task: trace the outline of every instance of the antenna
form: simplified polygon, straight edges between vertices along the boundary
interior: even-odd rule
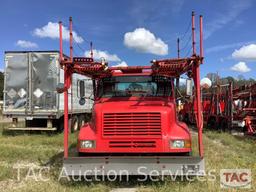
[[[59,21],[59,39],[60,53],[60,59],[59,57],[60,63],[63,59],[63,47],[62,32],[62,23],[63,22]]]

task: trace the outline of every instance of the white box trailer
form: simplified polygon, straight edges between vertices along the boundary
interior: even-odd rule
[[[59,83],[64,83],[64,71],[60,68],[59,61],[59,51],[14,51],[16,52],[7,51],[5,54],[5,70],[4,93],[3,115],[12,119],[14,124],[8,129],[17,130],[63,130],[64,98],[63,94],[58,94],[56,88]],[[88,78],[77,74],[72,76],[72,88],[69,94],[71,94],[70,105],[69,111],[71,128],[74,131],[78,129],[81,125],[90,115],[93,101],[89,99],[86,99],[86,105],[79,105],[79,95],[80,89],[85,89],[85,98],[93,98],[92,91],[92,81]],[[17,127],[17,122],[18,118],[25,118],[25,127]]]

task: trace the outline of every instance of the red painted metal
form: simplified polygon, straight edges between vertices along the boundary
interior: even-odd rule
[[[204,121],[210,128],[217,129],[222,129],[224,132],[228,127],[228,131],[232,129],[243,131],[247,134],[251,135],[256,133],[256,107],[255,103],[249,101],[256,99],[256,91],[255,93],[252,85],[246,86],[242,86],[238,88],[233,89],[231,81],[229,84],[218,85],[214,86],[208,90],[204,90],[202,98],[202,105],[204,117]],[[184,110],[182,114],[185,118],[185,109],[191,111],[191,106],[189,103],[185,105]],[[241,124],[244,122],[244,125]]]
[[[200,18],[200,26],[199,24],[200,30],[200,57],[203,58],[204,57],[203,44],[203,17],[201,14],[199,20]],[[201,61],[203,64],[203,59]]]
[[[149,98],[142,98],[134,97],[124,98],[120,97],[114,98],[96,98],[92,115],[92,122],[84,126],[80,131],[78,139],[78,152],[108,153],[166,153],[191,152],[191,146],[180,149],[170,148],[170,141],[176,139],[184,139],[191,142],[190,132],[186,124],[177,120],[176,111],[175,96],[173,93],[172,96]],[[70,56],[72,59],[62,59],[60,63],[65,72],[64,113],[64,157],[68,158],[68,90],[70,87],[72,74],[76,73],[93,78],[94,95],[95,95],[97,85],[102,78],[114,76],[133,76],[142,75],[171,77],[176,78],[185,73],[189,73],[193,79],[195,84],[195,97],[194,102],[196,119],[197,119],[199,151],[200,156],[203,157],[202,128],[203,128],[201,103],[200,96],[200,75],[199,66],[203,58],[196,55],[195,50],[194,12],[192,15],[193,51],[193,56],[186,58],[155,60],[151,61],[152,65],[148,66],[116,67],[108,67],[107,63],[94,61],[92,57],[72,57],[72,44],[70,44]],[[80,140],[95,140],[97,143],[97,148],[89,149],[80,148]],[[72,43],[72,22],[70,25],[70,40]],[[121,131],[122,123],[127,124],[126,129]],[[60,30],[60,42],[62,42],[61,28]],[[166,116],[159,113],[164,110]],[[60,43],[60,48],[62,51],[62,43]],[[170,86],[174,86],[172,81]],[[144,114],[142,119],[140,114]],[[140,124],[143,125],[141,130]],[[109,124],[105,123],[109,120]],[[161,125],[161,130],[158,129]],[[143,136],[140,134],[143,132]]]
[[[203,151],[204,153],[203,146],[202,136],[203,124],[203,116],[201,106],[201,96],[200,79],[200,75],[199,62],[201,61],[198,61],[198,63],[195,63],[194,68],[195,76],[194,74],[195,91],[196,96],[194,102],[195,100],[196,108],[196,115],[198,131],[198,139],[199,153],[200,157],[203,157]]]
[[[62,22],[59,22],[59,38],[60,36],[59,40],[60,52],[60,56],[59,61],[61,62],[63,59],[63,48],[62,33]]]
[[[95,139],[98,143],[96,149],[81,149],[78,143],[78,148],[79,152],[93,152],[97,153],[104,152],[114,153],[123,152],[165,152],[189,152],[191,148],[183,149],[167,149],[163,146],[168,146],[168,142],[173,139],[181,139],[181,138],[189,140],[191,139],[186,125],[182,123],[179,123],[175,120],[176,114],[175,109],[176,109],[174,97],[170,97],[168,103],[169,108],[163,109],[170,114],[167,116],[174,119],[162,119],[163,122],[173,122],[173,125],[162,124],[162,129],[168,137],[163,141],[162,138],[154,140],[154,147],[146,149],[145,146],[140,148],[141,147],[133,148],[128,150],[113,147],[112,138],[102,140],[100,138],[104,133],[104,127],[101,123],[103,122],[101,114],[120,113],[124,113],[130,117],[128,113],[132,114],[137,113],[161,111],[166,102],[161,100],[165,98],[156,98],[156,103],[153,108],[149,107],[142,107],[148,105],[153,106],[152,97],[150,101],[139,101],[140,104],[137,108],[138,98],[130,98],[131,101],[127,102],[127,98],[122,102],[122,98],[112,99],[112,102],[104,102],[102,98],[99,101],[95,100],[94,114],[97,121],[92,124],[89,124],[81,130],[78,140],[91,139]],[[193,69],[193,75],[197,85],[199,81],[199,71],[200,57],[190,57],[192,58],[178,59],[153,60],[151,66],[118,67],[108,67],[100,63],[95,62],[91,60],[83,59],[73,60],[72,67],[73,72],[92,77],[94,79],[100,79],[104,77],[120,75],[125,77],[128,74],[135,76],[139,74],[144,75],[175,77]],[[199,104],[199,108],[197,105],[198,132],[199,134],[199,148],[201,157],[203,157],[202,136],[202,122],[201,109]],[[131,135],[128,135],[124,140],[120,138],[116,141],[119,146],[124,142],[128,142],[127,145],[134,146],[139,140],[138,135],[131,140]],[[195,95],[199,97],[196,101],[200,103],[200,87],[196,87]],[[102,127],[102,129],[97,129],[97,134],[93,131],[89,130],[94,130],[93,126]],[[63,60],[62,65],[71,65],[71,63]],[[153,136],[147,142],[152,143]],[[110,127],[112,131],[117,129],[115,127]],[[136,126],[133,125],[133,131],[136,131]],[[102,107],[98,107],[97,103],[101,103]],[[120,70],[119,74],[113,73],[118,70]],[[131,119],[134,124],[136,119]],[[184,129],[188,131],[185,135]],[[119,123],[115,122],[116,127]],[[147,73],[143,71],[147,69]],[[128,124],[130,121],[126,119]],[[147,140],[144,136],[143,140]],[[159,105],[159,108],[155,107]],[[129,132],[130,130],[125,130]]]
[[[228,97],[230,104],[230,108],[228,116],[229,115],[228,123],[229,121],[228,128],[230,129],[232,125],[233,119],[234,118],[233,115],[234,117],[233,112],[234,111],[233,108],[234,108],[233,105],[233,84],[231,81],[229,84],[229,88],[228,92],[229,98]]]
[[[90,42],[90,53],[92,59],[93,57],[93,44],[94,43]]]
[[[73,62],[73,34],[72,29],[73,31],[72,27],[73,29],[72,17],[70,17],[69,20],[69,28],[70,34],[69,32],[70,38],[70,62]],[[69,93],[71,97],[70,102],[71,100],[70,105],[71,110],[70,111],[71,121],[73,121],[72,117],[73,119],[72,113],[73,115],[73,95],[72,82],[73,78],[72,77],[72,73],[71,76],[70,89],[70,93]]]
[[[64,98],[64,157],[67,158],[68,156],[68,141],[69,139],[68,134],[69,130],[68,123],[68,108],[69,110],[68,102],[69,104],[68,99],[68,88],[69,80],[70,76],[69,78],[69,73],[67,69],[65,68],[67,68],[65,65],[64,72],[65,85]]]
[[[180,57],[180,39],[178,37],[177,42],[177,55],[179,59]]]
[[[85,140],[96,140],[97,144],[97,148],[91,149],[81,149],[78,142],[77,148],[79,152],[108,153],[167,153],[190,152],[192,148],[186,148],[180,149],[170,148],[170,140],[179,139],[185,139],[190,141],[191,139],[188,128],[184,123],[176,123],[175,100],[172,98],[167,99],[161,98],[146,98],[139,101],[137,97],[133,97],[128,99],[126,98],[111,98],[111,101],[107,98],[96,100],[94,110],[92,116],[97,121],[88,124],[81,129],[78,137],[78,141]],[[165,110],[166,116],[159,113],[164,110]]]
[[[148,137],[152,138],[152,136],[154,137],[158,137],[158,138],[162,136],[161,129],[161,113],[159,112],[143,112],[137,113],[139,112],[133,113],[115,113],[111,112],[109,113],[104,113],[103,118],[103,137],[116,137],[114,138],[121,137],[127,137],[128,134],[131,137]],[[132,120],[133,124],[130,123]]]
[[[64,66],[64,100],[64,142],[63,140],[64,146],[64,158],[67,158],[68,156],[68,91],[67,87],[68,83],[68,77],[67,73],[66,66]],[[63,47],[62,30],[62,22],[59,22],[59,33],[60,39],[59,38],[60,47],[60,59],[59,57],[60,63],[63,61]]]
[[[72,63],[73,57],[73,40],[72,25],[72,17],[70,17],[69,20],[69,28],[70,42],[70,60]]]
[[[237,106],[235,108],[237,112],[238,113],[233,116],[234,120],[239,119],[241,119],[245,121],[245,126],[246,130],[245,130],[247,134],[251,135],[256,134],[256,101],[255,103],[256,95],[256,84],[252,84],[248,85],[240,86],[239,88],[235,88],[233,91],[233,99],[239,102],[240,104]]]
[[[195,43],[196,45],[195,38],[195,14],[193,10],[192,15],[192,45],[193,55],[196,55],[196,48]]]

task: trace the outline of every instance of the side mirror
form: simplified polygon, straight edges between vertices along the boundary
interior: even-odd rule
[[[188,96],[192,96],[193,91],[192,90],[192,80],[191,79],[187,79],[186,82],[186,95]]]
[[[84,105],[86,102],[85,98],[81,98],[80,97],[79,102],[80,105]]]
[[[78,96],[79,100],[79,104],[82,105],[84,105],[86,103],[85,96],[85,81],[83,80],[78,80],[77,88],[78,87],[79,87]]]
[[[61,94],[62,93],[65,91],[65,87],[63,83],[59,83],[56,87],[56,89],[57,93]]]
[[[79,83],[79,98],[81,98],[85,97],[85,82],[82,80],[80,80]]]

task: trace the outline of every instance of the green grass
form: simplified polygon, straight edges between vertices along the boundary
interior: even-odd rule
[[[54,134],[50,135],[45,133],[39,134],[2,134],[3,127],[8,125],[2,125],[0,137],[0,191],[86,191],[109,191],[114,188],[123,187],[136,187],[140,191],[146,192],[151,191],[217,191],[221,191],[219,181],[219,170],[225,168],[229,169],[236,168],[248,168],[252,170],[253,178],[252,189],[249,191],[256,191],[255,172],[256,174],[256,145],[255,140],[233,136],[229,134],[207,131],[204,134],[204,144],[206,167],[207,171],[214,169],[217,177],[217,181],[206,181],[202,182],[198,181],[183,181],[180,177],[176,182],[167,177],[164,181],[152,182],[148,181],[144,182],[139,182],[133,177],[129,183],[123,181],[121,182],[93,182],[89,183],[81,182],[58,181],[58,174],[62,164],[63,149],[63,134]],[[51,170],[43,175],[51,180],[44,182],[35,181],[32,179],[23,179],[27,174],[29,167],[21,171],[21,180],[17,181],[17,170],[13,166],[20,164],[28,164],[31,163],[38,166],[50,165]],[[72,134],[70,138],[70,144],[75,145],[77,134]],[[194,140],[193,144],[193,148],[197,148],[197,143],[196,136],[193,136]]]

